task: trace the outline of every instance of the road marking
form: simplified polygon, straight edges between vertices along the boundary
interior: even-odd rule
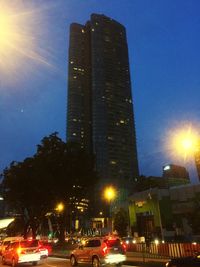
[[[57,265],[52,265],[47,263],[46,265],[50,267],[57,267]]]

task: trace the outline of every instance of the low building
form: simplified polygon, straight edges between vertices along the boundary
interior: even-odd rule
[[[163,173],[162,177],[166,179],[167,182],[169,187],[172,186],[176,186],[185,184],[189,184],[190,182],[189,174],[185,167],[173,164],[169,164],[164,166],[163,167]]]
[[[195,233],[196,229],[192,229],[189,221],[194,213],[199,210],[198,206],[200,202],[200,185],[182,185],[182,186],[167,188],[169,189],[163,189],[155,188],[132,194],[129,199],[129,204],[130,224],[133,234],[140,236],[144,236],[151,239],[158,237],[164,239],[174,239],[183,238],[190,240]]]

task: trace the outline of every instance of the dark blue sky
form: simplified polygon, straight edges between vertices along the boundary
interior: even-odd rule
[[[175,156],[170,146],[166,148],[166,143],[170,143],[169,134],[175,129],[189,124],[198,131],[200,120],[200,16],[200,0],[194,0],[101,0],[13,0],[1,0],[18,14],[27,11],[32,11],[31,18],[27,17],[24,32],[29,31],[29,36],[36,42],[33,48],[48,64],[39,63],[39,61],[24,57],[20,64],[16,64],[16,69],[8,70],[5,74],[0,67],[0,89],[1,93],[0,102],[0,170],[6,167],[13,160],[20,161],[36,152],[36,146],[44,136],[56,131],[63,140],[65,140],[67,84],[67,69],[69,34],[69,25],[73,22],[84,24],[90,17],[91,13],[97,13],[104,14],[118,21],[126,27],[127,31],[135,116],[140,174],[162,176],[162,166],[167,163],[174,163],[189,167],[193,182],[196,182],[194,166],[191,160],[183,161],[183,158]],[[27,52],[29,42],[26,45]],[[3,65],[7,64],[6,59]]]

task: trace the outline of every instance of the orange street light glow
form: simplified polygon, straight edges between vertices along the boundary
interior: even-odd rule
[[[186,139],[183,139],[181,143],[182,143],[183,149],[188,150],[193,148],[193,140],[189,138],[186,137]]]
[[[106,188],[105,187],[104,194],[104,198],[108,201],[110,202],[111,201],[116,198],[116,189],[114,187],[110,186]]]
[[[198,136],[198,135],[194,129],[193,129],[189,126],[187,126],[182,129],[178,129],[174,131],[172,131],[171,139],[167,141],[171,142],[171,148],[178,157],[184,157],[184,159],[187,157],[193,156],[197,148]]]
[[[57,213],[58,212],[62,212],[64,209],[64,204],[63,203],[59,203],[56,208]]]

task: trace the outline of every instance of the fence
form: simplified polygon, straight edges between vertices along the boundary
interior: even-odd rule
[[[145,253],[145,257],[150,257],[154,256],[155,258],[158,257],[167,257],[171,258],[182,257],[191,256],[195,254],[193,253],[199,252],[200,254],[200,243],[158,243],[160,244],[151,243],[148,245],[145,243],[135,243],[137,244],[132,244],[128,245],[127,250],[128,251]]]

